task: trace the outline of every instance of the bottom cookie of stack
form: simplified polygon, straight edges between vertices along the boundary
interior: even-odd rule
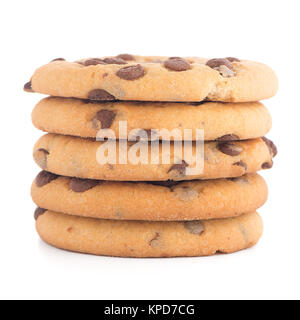
[[[201,220],[180,222],[158,221],[124,221],[90,218],[68,215],[38,208],[35,213],[37,231],[42,239],[49,244],[62,249],[78,252],[99,255],[125,257],[165,257],[188,256],[208,256],[217,253],[230,253],[251,247],[257,243],[262,234],[263,228],[261,217],[255,212],[232,218],[209,220]]]

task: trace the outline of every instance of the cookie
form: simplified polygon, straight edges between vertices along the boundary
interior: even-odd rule
[[[137,181],[191,180],[196,179],[211,179],[242,176],[246,173],[253,173],[272,166],[272,158],[276,153],[275,146],[268,145],[262,138],[233,142],[204,142],[204,167],[203,172],[192,172],[193,165],[187,157],[190,152],[195,156],[196,149],[195,144],[182,147],[186,156],[171,144],[170,151],[158,144],[159,151],[156,159],[155,147],[149,148],[152,144],[140,141],[138,145],[142,148],[137,148],[137,143],[123,141],[111,141],[110,146],[116,146],[116,164],[106,163],[103,150],[109,143],[75,137],[52,134],[46,134],[40,138],[35,145],[33,155],[36,162],[41,168],[55,174],[74,177],[102,180]],[[126,152],[121,152],[123,146]]]
[[[194,102],[206,100],[230,102],[245,102],[256,101],[272,97],[278,90],[278,81],[276,75],[269,67],[261,63],[232,58],[222,59],[213,59],[168,57],[147,57],[133,56],[129,61],[119,57],[96,58],[70,62],[61,59],[53,61],[37,69],[28,83],[23,87],[27,91],[33,91],[53,96],[68,97],[105,101],[120,100],[159,101],[175,101]]]
[[[184,222],[164,222],[122,221],[88,218],[66,215],[60,213],[38,209],[40,212],[36,216],[36,229],[42,239],[49,244],[59,248],[77,252],[111,256],[128,257],[165,257],[188,256],[209,256],[218,252],[230,253],[251,247],[256,244],[261,236],[263,229],[262,221],[258,213],[250,213],[238,217],[225,219],[188,221]]]
[[[62,213],[87,217],[109,219],[132,220],[165,221],[212,219],[238,216],[246,212],[253,212],[263,205],[267,199],[268,193],[267,185],[262,177],[257,174],[248,174],[239,178],[210,180],[197,180],[182,182],[117,182],[93,180],[57,176],[43,170],[38,175],[31,186],[31,195],[37,206]]]
[[[242,103],[232,103],[208,102],[196,104],[181,103],[137,102],[112,102],[92,103],[86,100],[49,97],[40,101],[32,112],[32,123],[39,129],[52,133],[85,137],[95,137],[100,129],[113,129],[117,139],[127,139],[130,131],[137,129],[145,129],[149,139],[158,139],[160,130],[165,129],[170,130],[179,129],[181,137],[184,138],[184,129],[191,129],[193,134],[191,139],[196,140],[196,129],[204,129],[204,140],[240,140],[257,138],[265,135],[271,129],[271,117],[269,112],[260,102]],[[126,121],[127,130],[122,134],[122,125],[121,121]]]

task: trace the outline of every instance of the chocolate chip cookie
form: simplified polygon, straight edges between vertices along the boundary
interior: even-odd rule
[[[147,140],[163,139],[159,132],[164,129],[171,131],[175,129],[179,131],[181,137],[171,136],[171,140],[184,139],[184,129],[192,130],[192,139],[196,140],[196,130],[204,129],[204,139],[224,141],[251,139],[263,136],[270,130],[272,120],[269,112],[260,102],[240,103],[221,103],[217,102],[187,103],[138,102],[101,102],[93,103],[87,100],[50,97],[40,101],[32,112],[32,123],[39,129],[52,133],[85,137],[95,137],[100,129],[112,129],[115,133],[115,139],[127,139],[131,131],[141,129],[145,130]],[[123,121],[126,121],[126,130],[122,129]]]
[[[276,147],[268,138],[239,141],[227,141],[205,142],[201,153],[204,157],[203,162],[204,166],[201,172],[193,173],[193,163],[189,163],[189,159],[184,158],[184,153],[194,155],[196,154],[196,143],[182,146],[182,150],[172,143],[169,149],[163,147],[162,143],[158,143],[158,153],[152,156],[152,146],[147,142],[139,141],[140,148],[136,148],[137,143],[130,142],[110,141],[111,147],[115,146],[116,164],[103,162],[106,152],[102,152],[109,143],[90,139],[52,134],[46,134],[39,139],[34,148],[33,156],[37,164],[44,170],[61,175],[81,178],[118,181],[153,181],[211,179],[243,176],[246,173],[253,173],[272,166],[272,159],[276,154]]]
[[[195,102],[206,100],[230,102],[245,102],[256,101],[272,97],[278,89],[278,82],[275,73],[267,66],[261,63],[233,58],[207,59],[192,57],[185,58],[177,57],[145,57],[128,55],[126,60],[123,56],[85,59],[74,62],[68,62],[63,59],[55,59],[49,63],[37,69],[29,82],[25,84],[24,90],[31,92],[37,92],[54,96],[67,97],[73,97],[98,101],[130,100],[147,101],[172,101]]]
[[[129,220],[170,221],[211,219],[232,217],[240,215],[246,212],[253,212],[263,205],[267,199],[268,193],[267,186],[263,178],[257,174],[247,174],[238,178],[234,178],[211,180],[197,180],[182,182],[167,181],[163,182],[120,182],[93,180],[58,176],[46,171],[41,171],[32,184],[31,193],[33,200],[37,206],[62,213],[87,217],[106,219]]]
[[[262,234],[263,226],[260,216],[256,213],[250,213],[234,218],[177,222],[118,221],[88,218],[67,215],[38,208],[35,213],[37,231],[42,239],[49,244],[59,248],[77,252],[99,255],[126,257],[165,257],[188,256],[206,256],[218,253],[230,253],[251,247],[257,243]]]

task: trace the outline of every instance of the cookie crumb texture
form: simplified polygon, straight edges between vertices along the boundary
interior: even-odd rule
[[[37,69],[31,79],[30,86],[26,85],[26,90],[56,96],[108,101],[117,100],[162,101],[179,101],[192,102],[205,100],[231,102],[245,102],[256,101],[272,97],[278,90],[278,81],[276,75],[269,67],[261,63],[230,58],[218,59],[208,59],[192,57],[183,58],[177,57],[153,57],[131,56],[132,60],[125,60],[119,57],[111,57],[86,59],[74,62],[68,62],[61,59],[53,61]]]
[[[42,169],[59,175],[90,179],[118,181],[158,181],[177,180],[210,179],[233,177],[238,177],[248,173],[254,173],[262,169],[266,168],[263,164],[267,163],[271,165],[273,153],[270,152],[267,144],[261,138],[242,141],[234,141],[204,142],[204,169],[202,173],[191,175],[186,175],[186,170],[190,167],[188,163],[181,158],[174,164],[174,146],[171,144],[170,154],[171,164],[163,164],[161,160],[159,164],[151,164],[151,150],[148,150],[148,164],[132,164],[128,159],[128,164],[124,165],[118,163],[113,165],[103,164],[99,164],[96,157],[99,147],[103,142],[75,137],[52,134],[46,134],[39,139],[34,148],[33,156],[36,162]],[[195,145],[191,146],[184,146],[184,148],[191,148],[190,153],[195,155]],[[162,159],[162,155],[164,149],[160,148],[159,159]],[[118,150],[120,149],[116,141],[117,159],[119,159]],[[128,142],[128,151],[134,143]],[[41,148],[43,157],[41,163]]]
[[[32,197],[37,206],[66,214],[105,219],[162,221],[195,220],[225,218],[238,216],[246,212],[254,212],[267,201],[268,191],[267,186],[263,178],[257,174],[247,174],[240,178],[231,179],[203,180],[198,180],[183,182],[174,182],[169,184],[153,182],[124,182],[102,181],[65,177],[61,176],[54,179],[45,179],[43,170],[33,182],[31,190]]]
[[[234,218],[194,222],[190,223],[184,222],[151,222],[103,220],[70,216],[51,211],[47,211],[38,217],[36,224],[37,231],[42,239],[49,244],[62,249],[78,252],[99,255],[126,257],[165,257],[188,256],[208,256],[217,253],[230,253],[251,247],[257,243],[262,234],[263,226],[260,216],[256,213],[250,213]]]

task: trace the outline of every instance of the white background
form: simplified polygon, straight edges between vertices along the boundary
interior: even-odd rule
[[[46,298],[121,299],[227,299],[299,298],[300,241],[299,178],[299,115],[300,69],[299,32],[300,28],[299,1],[253,1],[202,1],[198,0],[106,1],[28,1],[1,1],[0,7],[1,57],[0,77],[1,99],[1,153],[0,288],[0,298],[11,298],[42,299]],[[31,126],[30,112],[42,95],[23,93],[22,88],[36,68],[54,58],[63,57],[69,60],[93,56],[114,55],[126,52],[136,54],[182,56],[195,55],[213,58],[231,56],[264,62],[271,66],[277,72],[280,82],[280,90],[276,97],[264,102],[273,115],[273,128],[268,137],[275,141],[279,150],[273,169],[263,173],[269,185],[270,195],[268,203],[260,210],[264,220],[265,232],[260,242],[255,248],[235,254],[201,258],[143,259],[129,259],[89,256],[60,251],[41,242],[35,231],[33,213],[35,206],[31,201],[29,191],[32,180],[39,171],[32,159],[33,144],[42,133]]]

